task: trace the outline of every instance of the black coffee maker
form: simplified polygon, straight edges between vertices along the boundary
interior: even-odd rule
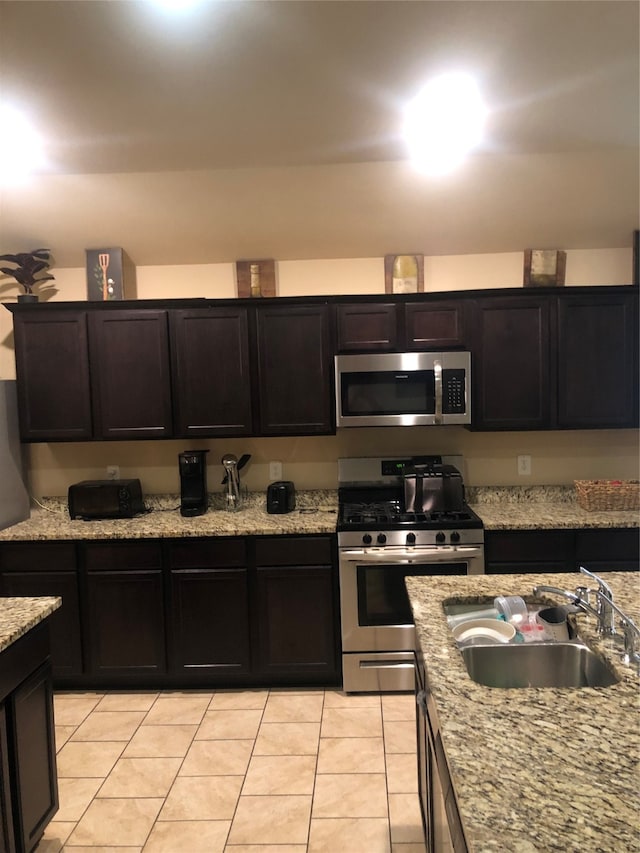
[[[181,490],[181,504],[180,511],[182,516],[192,517],[202,515],[207,511],[208,505],[206,470],[206,455],[209,450],[191,450],[179,453],[179,467]]]

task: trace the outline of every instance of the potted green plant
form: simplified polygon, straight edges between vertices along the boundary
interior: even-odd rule
[[[24,290],[23,294],[18,295],[18,301],[34,302],[38,300],[38,296],[34,291],[34,287],[48,280],[54,280],[54,276],[48,272],[50,266],[51,256],[50,249],[41,248],[29,252],[0,255],[0,261],[7,261],[13,263],[16,267],[0,267],[0,272],[13,278]]]

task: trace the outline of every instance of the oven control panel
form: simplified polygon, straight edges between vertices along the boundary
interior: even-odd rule
[[[484,531],[480,529],[460,530],[417,530],[413,531],[389,530],[382,532],[373,530],[364,532],[358,531],[341,531],[338,535],[338,547],[367,548],[403,547],[425,547],[479,545],[484,543]]]

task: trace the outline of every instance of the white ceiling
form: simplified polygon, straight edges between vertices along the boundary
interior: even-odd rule
[[[635,0],[494,2],[487,0],[319,0],[206,0],[189,15],[167,17],[147,3],[124,0],[0,0],[0,96],[27,106],[49,139],[47,170],[26,186],[0,190],[0,252],[50,246],[57,266],[83,266],[85,247],[123,246],[137,265],[227,262],[244,257],[303,258],[372,257],[407,251],[429,255],[516,251],[526,248],[593,248],[630,246],[632,231],[639,226],[640,5]],[[436,180],[411,171],[399,134],[402,106],[433,73],[456,68],[474,72],[491,108],[486,145],[457,174]]]

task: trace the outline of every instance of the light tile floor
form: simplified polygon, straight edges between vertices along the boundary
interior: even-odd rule
[[[414,698],[408,695],[346,696],[339,691],[240,690],[236,691],[135,693],[58,693],[54,696],[60,808],[37,848],[37,853],[256,853],[425,853],[417,790]]]

